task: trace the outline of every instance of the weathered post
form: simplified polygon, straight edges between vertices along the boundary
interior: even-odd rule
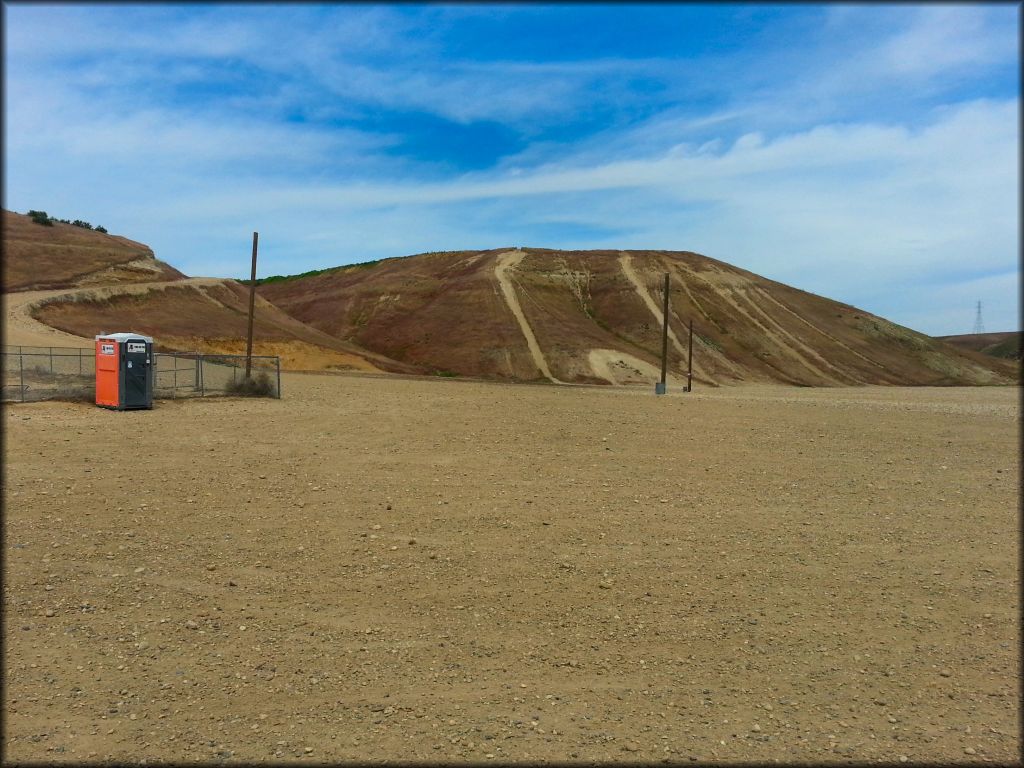
[[[687,382],[686,391],[688,392],[692,391],[692,366],[693,344],[693,325],[692,318],[689,322],[688,360]]]
[[[670,277],[669,273],[665,273],[664,280],[663,332],[662,333],[662,346],[661,377],[660,382],[656,387],[656,394],[661,395],[666,393],[667,362],[668,340],[668,323],[669,301],[669,281]]]
[[[253,231],[252,257],[248,322],[247,343],[245,376],[246,380],[250,378],[251,368],[251,361],[253,338],[253,320],[256,283],[258,232]]]

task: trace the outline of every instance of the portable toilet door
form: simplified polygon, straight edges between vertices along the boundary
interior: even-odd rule
[[[118,410],[141,409],[151,409],[153,398],[153,338],[135,333],[114,333],[96,335],[96,405]]]

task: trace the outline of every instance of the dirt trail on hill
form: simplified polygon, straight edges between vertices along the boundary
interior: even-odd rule
[[[623,273],[634,287],[637,293],[656,320],[660,329],[664,321],[663,313],[633,268],[632,264],[631,255],[621,251],[619,260]],[[688,352],[681,343],[670,325],[668,329],[668,336],[680,356],[680,363],[688,358]],[[694,374],[704,376],[705,372],[699,364],[694,366]]]
[[[39,305],[51,300],[65,297],[70,298],[100,300],[107,299],[117,295],[142,294],[168,287],[209,286],[221,284],[226,280],[218,278],[189,278],[184,280],[96,285],[66,289],[3,293],[4,313],[3,344],[26,346],[60,346],[81,348],[93,346],[94,339],[75,335],[49,326],[35,319],[31,314]]]
[[[507,304],[514,315],[527,342],[530,353],[535,363],[544,376],[555,383],[563,383],[553,376],[530,326],[523,313],[510,278],[508,272],[516,267],[522,260],[526,254],[520,250],[514,250],[499,255],[495,271],[495,275],[498,281]]]

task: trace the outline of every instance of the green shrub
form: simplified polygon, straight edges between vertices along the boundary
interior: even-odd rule
[[[49,217],[45,211],[40,211],[30,210],[27,215],[31,217],[35,223],[47,226],[53,226],[54,223],[62,223],[90,230],[107,233],[107,230],[101,226],[94,226],[90,223],[81,219],[71,220],[54,217]]]
[[[269,375],[265,372],[261,372],[248,378],[243,377],[242,379],[233,381],[226,386],[225,391],[230,395],[253,397],[275,397],[275,387]]]

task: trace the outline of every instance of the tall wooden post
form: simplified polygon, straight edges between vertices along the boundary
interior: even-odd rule
[[[693,345],[693,325],[692,318],[689,322],[688,362],[687,383],[686,391],[688,392],[692,391],[692,367]]]
[[[662,359],[660,384],[656,388],[656,394],[666,394],[667,365],[668,337],[669,297],[669,281],[670,277],[669,273],[665,273],[664,282],[663,328],[662,339]]]
[[[258,232],[253,232],[252,256],[250,289],[247,340],[245,378],[249,379],[251,375],[251,362],[253,338],[253,324],[256,281]]]

